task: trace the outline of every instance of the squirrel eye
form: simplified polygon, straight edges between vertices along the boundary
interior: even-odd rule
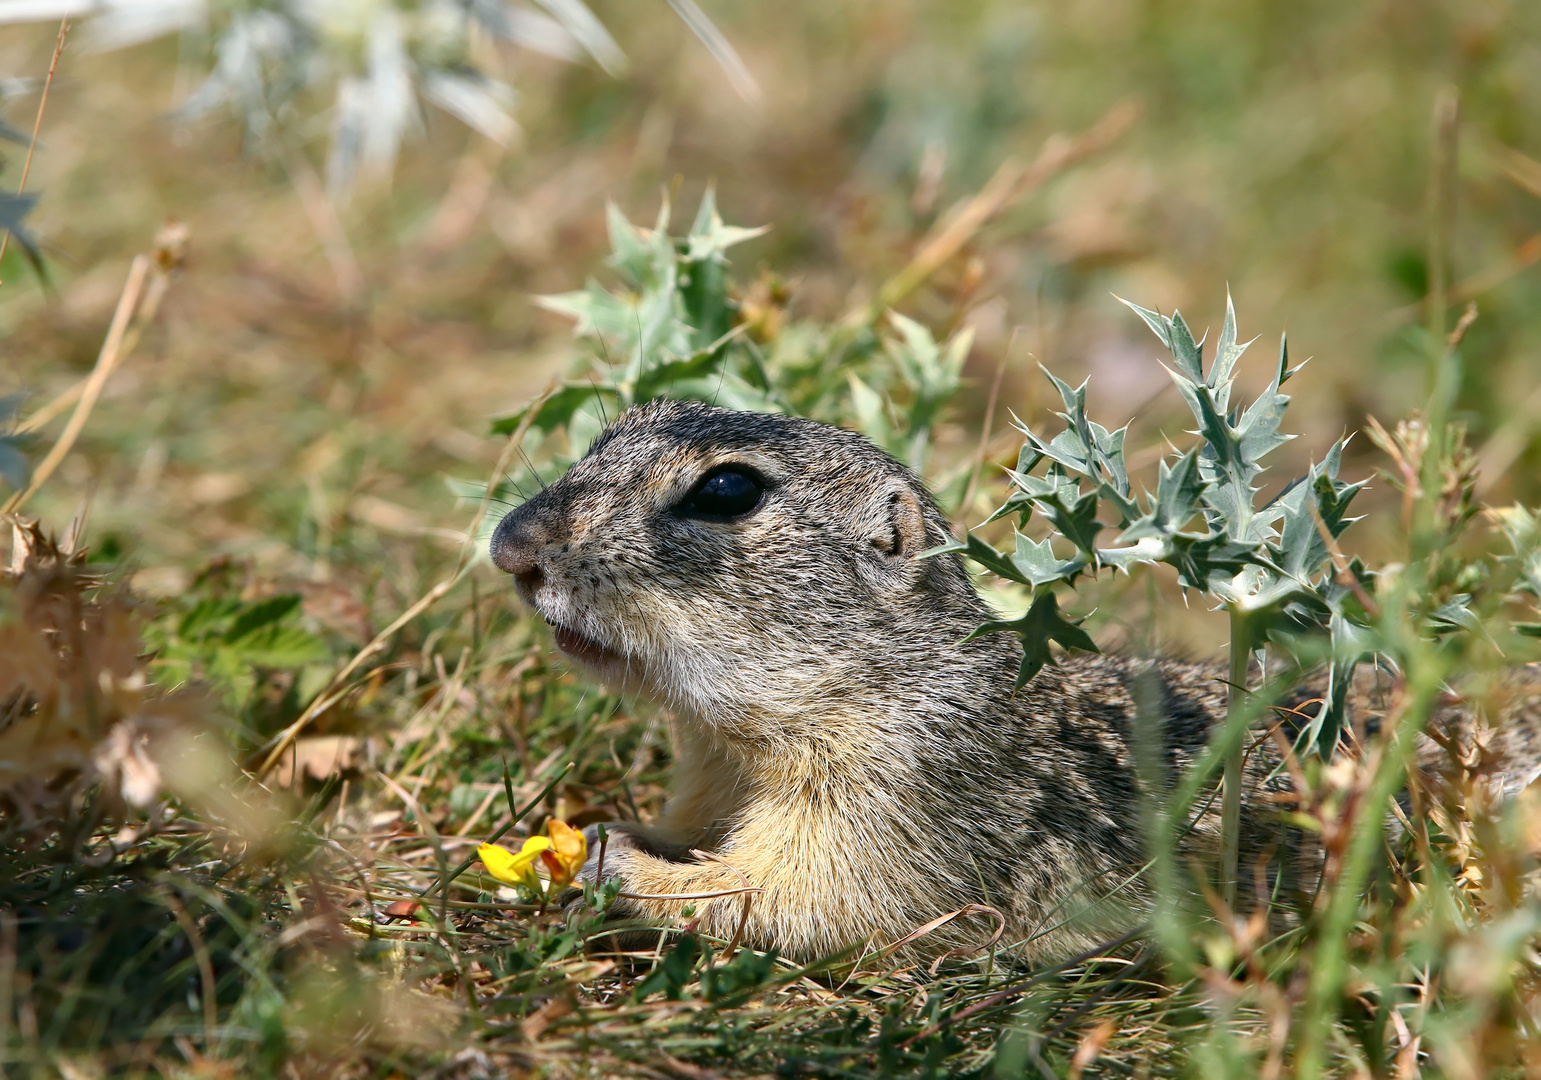
[[[725,466],[714,470],[706,475],[677,507],[677,512],[684,516],[723,520],[742,516],[754,510],[759,505],[765,487],[760,477],[743,467]]]

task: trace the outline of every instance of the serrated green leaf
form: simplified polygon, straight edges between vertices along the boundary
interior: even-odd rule
[[[969,533],[963,542],[955,542],[933,548],[921,553],[922,558],[945,553],[960,553],[1002,578],[1024,584],[1031,584],[1028,580],[1012,563],[1008,558],[973,533]]]
[[[1223,411],[1228,405],[1228,393],[1222,397],[1218,391],[1223,387],[1228,389],[1232,384],[1236,364],[1251,342],[1239,343],[1237,339],[1237,327],[1232,297],[1227,289],[1225,318],[1220,338],[1217,343],[1215,355],[1206,384],[1217,391],[1217,401]]]
[[[724,252],[731,247],[763,235],[769,231],[769,226],[743,227],[725,225],[717,209],[714,185],[707,187],[686,240],[686,258],[692,262],[726,262]]]
[[[991,633],[1008,632],[1017,634],[1023,647],[1023,655],[1014,689],[1019,690],[1053,659],[1049,644],[1053,641],[1068,650],[1073,649],[1095,653],[1100,652],[1095,643],[1077,622],[1068,621],[1060,612],[1054,590],[1050,587],[1042,590],[1036,595],[1027,613],[1018,619],[987,622],[970,634],[966,641]]]
[[[882,397],[855,373],[847,373],[852,405],[860,430],[876,443],[891,453],[900,448],[894,446],[893,431],[888,419]]]
[[[687,357],[662,361],[643,373],[637,383],[635,394],[637,400],[645,401],[664,393],[674,384],[715,370],[726,358],[722,349],[698,351]]]
[[[635,306],[610,293],[594,280],[590,280],[584,289],[555,295],[538,295],[532,299],[540,308],[575,319],[574,334],[579,337],[601,336],[612,337],[625,337],[635,333]]]
[[[1135,312],[1171,352],[1173,350],[1172,329],[1171,321],[1163,315],[1115,295],[1115,299]],[[1194,381],[1199,381],[1202,377],[1202,373],[1196,373],[1192,376]]]
[[[614,202],[606,201],[606,222],[612,253],[608,261],[632,287],[642,288],[649,284],[655,273],[655,263],[659,253],[656,246],[637,229]],[[672,251],[667,255],[672,260]]]
[[[1047,538],[1037,543],[1018,532],[1016,536],[1016,550],[1009,560],[1027,582],[1035,587],[1061,581],[1070,581],[1085,564],[1084,559],[1060,560],[1053,551],[1051,540]]]
[[[1169,322],[1170,328],[1170,345],[1171,353],[1180,370],[1195,384],[1205,384],[1202,366],[1202,352],[1180,312],[1175,311]]]

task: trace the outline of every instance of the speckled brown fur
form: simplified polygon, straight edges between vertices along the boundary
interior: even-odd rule
[[[802,419],[727,411],[696,403],[657,401],[626,411],[566,474],[505,518],[492,540],[493,561],[516,576],[522,595],[597,676],[660,701],[678,717],[676,792],[656,826],[616,826],[605,863],[633,894],[681,894],[733,889],[740,881],[731,868],[690,856],[689,848],[708,848],[764,890],[751,907],[745,939],[805,961],[862,942],[891,943],[936,916],[976,902],[999,908],[1024,960],[1068,953],[1120,932],[1141,920],[1146,892],[1126,879],[1145,861],[1134,740],[1137,689],[1159,697],[1152,748],[1169,778],[1200,750],[1225,706],[1224,671],[1202,665],[1078,655],[1043,670],[1021,693],[1011,691],[1021,652],[1009,634],[962,640],[992,615],[957,556],[915,557],[948,538],[949,524],[917,478],[859,435]],[[674,508],[705,472],[726,462],[752,467],[768,484],[761,506],[740,520],[704,521],[681,517]],[[695,903],[705,930],[731,936],[742,909],[735,897]],[[686,901],[622,900],[621,914],[670,921]],[[979,937],[988,920],[930,935],[916,950],[930,953]],[[1218,813],[1202,816],[1184,842],[1195,854],[1213,848]],[[1249,812],[1251,849],[1277,841],[1278,829]]]

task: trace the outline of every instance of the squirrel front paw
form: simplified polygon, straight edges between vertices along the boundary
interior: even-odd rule
[[[570,926],[590,912],[585,898],[586,886],[597,894],[607,882],[617,882],[622,888],[640,860],[662,860],[666,862],[694,862],[689,846],[666,839],[639,823],[617,822],[604,824],[605,836],[601,841],[599,824],[584,828],[588,856],[577,876],[577,884],[557,898]],[[605,934],[611,948],[627,951],[650,948],[657,943],[657,930],[640,929]],[[648,918],[641,906],[627,897],[613,895],[603,911],[604,922],[620,922]]]

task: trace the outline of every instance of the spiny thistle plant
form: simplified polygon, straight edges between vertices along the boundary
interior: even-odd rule
[[[962,368],[973,338],[967,330],[939,343],[923,325],[894,312],[887,317],[895,333],[882,333],[866,323],[826,324],[769,319],[775,329],[757,329],[747,317],[747,302],[732,288],[726,252],[766,230],[725,225],[709,188],[685,237],[669,236],[670,206],[665,200],[652,229],[637,228],[614,205],[607,210],[612,253],[608,264],[619,279],[619,289],[591,280],[584,290],[539,299],[544,307],[574,319],[576,336],[593,344],[594,352],[578,359],[564,380],[536,403],[494,420],[493,433],[507,435],[524,427],[531,455],[544,445],[548,459],[559,468],[580,456],[608,418],[630,405],[660,396],[698,399],[729,407],[806,415],[857,428],[916,470],[924,473],[936,423],[962,384]],[[969,472],[967,463],[941,479],[943,495],[958,496]],[[566,452],[545,442],[558,431],[566,436]],[[514,475],[514,488],[536,478],[529,472]]]
[[[1270,385],[1246,407],[1232,400],[1238,362],[1249,344],[1238,341],[1234,309],[1228,296],[1224,326],[1206,374],[1201,347],[1179,312],[1169,317],[1129,303],[1166,346],[1174,364],[1168,369],[1197,424],[1198,445],[1161,461],[1156,492],[1135,496],[1125,456],[1127,426],[1111,432],[1086,416],[1086,382],[1074,389],[1046,370],[1063,400],[1065,429],[1050,439],[1015,421],[1027,439],[1009,476],[1014,491],[988,521],[1015,516],[1015,550],[1001,552],[971,532],[962,541],[936,550],[961,552],[995,574],[1032,590],[1030,609],[1018,619],[989,622],[975,633],[1015,632],[1024,650],[1016,688],[1026,685],[1051,658],[1050,641],[1065,648],[1097,651],[1091,637],[1059,611],[1057,590],[1105,570],[1129,572],[1138,565],[1164,564],[1175,569],[1179,585],[1213,600],[1228,613],[1231,627],[1231,710],[1233,718],[1243,710],[1250,660],[1271,640],[1286,647],[1305,632],[1325,633],[1331,640],[1329,690],[1301,737],[1302,747],[1324,754],[1336,745],[1352,670],[1364,657],[1361,630],[1348,606],[1354,592],[1328,571],[1336,539],[1351,522],[1346,509],[1365,484],[1338,480],[1344,439],[1334,444],[1320,463],[1259,505],[1257,484],[1265,457],[1292,438],[1279,430],[1289,398],[1280,389],[1300,369],[1289,367],[1287,339],[1282,339]],[[1223,808],[1223,883],[1234,900],[1243,752],[1239,742],[1227,756]],[[1036,542],[1022,533],[1036,510],[1054,534]],[[1110,546],[1100,545],[1109,517],[1120,531]],[[1055,538],[1072,549],[1066,556],[1055,551]]]

